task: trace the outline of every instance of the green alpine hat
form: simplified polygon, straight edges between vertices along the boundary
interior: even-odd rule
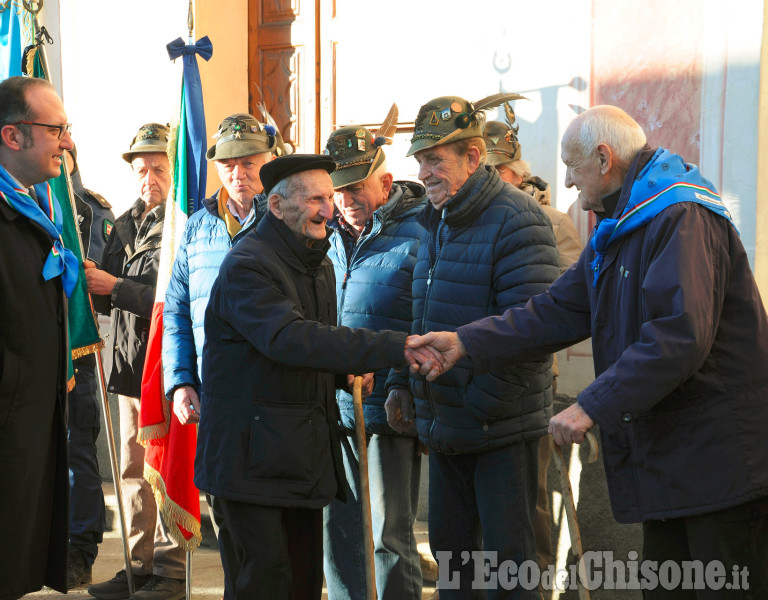
[[[149,123],[140,127],[137,133],[132,140],[129,151],[122,154],[122,157],[126,162],[131,163],[135,154],[144,153],[166,153],[170,130],[167,125],[156,123]]]
[[[487,164],[495,166],[522,159],[521,146],[517,136],[520,127],[515,124],[515,113],[508,103],[504,105],[507,123],[492,121],[487,122],[483,130],[483,137],[486,143],[487,153]]]
[[[337,129],[329,136],[324,153],[336,162],[336,170],[331,173],[331,177],[335,190],[367,179],[384,161],[386,157],[381,147],[386,144],[391,144],[397,125],[398,112],[397,105],[393,104],[376,136],[367,128],[359,126],[347,126]]]
[[[482,137],[482,129],[485,119],[483,111],[489,109],[497,107],[504,102],[524,98],[518,94],[504,93],[498,93],[475,102],[470,102],[457,96],[449,96],[436,98],[431,100],[421,107],[415,121],[414,132],[407,156],[411,156],[421,150],[431,147],[474,137]]]
[[[226,117],[220,124],[217,133],[213,136],[217,142],[208,149],[206,156],[207,160],[220,160],[236,158],[274,151],[277,144],[276,129],[270,125],[263,124],[250,114],[244,113],[239,113]]]

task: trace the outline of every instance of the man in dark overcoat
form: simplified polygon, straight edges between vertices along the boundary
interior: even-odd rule
[[[340,449],[336,387],[349,381],[348,373],[365,374],[380,368],[403,366],[406,333],[336,327],[335,277],[332,263],[326,255],[329,247],[327,221],[332,217],[334,190],[329,174],[336,166],[331,158],[313,155],[286,155],[262,166],[260,173],[270,211],[225,257],[206,309],[202,375],[201,413],[195,468],[195,485],[216,497],[241,560],[236,587],[238,600],[320,599],[322,587],[322,508],[344,493],[345,478]]]
[[[77,282],[77,259],[61,245],[61,210],[46,181],[59,175],[63,152],[73,147],[63,103],[51,85],[44,80],[13,77],[0,83],[0,480],[2,484],[0,506],[0,599],[18,598],[45,585],[66,593],[68,525],[68,484],[66,422],[67,368],[67,323],[66,296]]]

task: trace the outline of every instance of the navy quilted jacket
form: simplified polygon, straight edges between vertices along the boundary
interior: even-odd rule
[[[348,261],[342,236],[337,223],[333,223],[335,230],[330,239],[331,247],[328,254],[334,265],[336,281],[338,324],[350,327],[363,327],[375,330],[386,329],[405,332],[410,332],[412,316],[412,280],[420,238],[425,232],[414,218],[425,206],[424,188],[417,183],[401,181],[394,184],[387,203],[374,212],[371,231],[358,239]],[[374,392],[364,400],[363,407],[366,430],[370,433],[398,435],[387,423],[384,406],[389,386],[408,388],[408,378],[406,368],[399,373],[383,369],[376,373]],[[354,429],[354,416],[351,393],[340,389],[337,393],[342,425],[350,429]]]
[[[418,218],[427,231],[427,239],[420,246],[413,284],[413,332],[419,334],[431,331],[454,331],[460,326],[486,316],[501,314],[507,308],[524,305],[529,298],[544,291],[559,274],[558,252],[550,221],[532,197],[504,182],[493,167],[481,166],[439,212],[429,203]],[[417,429],[421,440],[434,450],[448,454],[490,451],[511,443],[544,436],[551,411],[551,354],[539,359],[517,363],[482,375],[476,374],[467,358],[460,360],[453,369],[429,383],[420,376],[410,379],[416,405]]]

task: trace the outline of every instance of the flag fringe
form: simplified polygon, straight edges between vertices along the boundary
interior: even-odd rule
[[[168,434],[170,429],[170,402],[165,398],[161,399],[163,411],[163,421],[156,424],[140,427],[137,434],[137,441],[144,447],[156,440],[160,440]]]
[[[200,546],[202,540],[200,523],[192,515],[177,504],[168,496],[163,479],[160,473],[145,462],[144,467],[144,477],[152,487],[157,505],[164,519],[170,535],[186,552],[192,552]],[[185,538],[179,527],[183,528],[192,535],[189,539]]]
[[[72,359],[75,360],[82,357],[96,352],[103,349],[105,345],[104,341],[100,339],[99,341],[93,344],[71,350],[72,354]]]

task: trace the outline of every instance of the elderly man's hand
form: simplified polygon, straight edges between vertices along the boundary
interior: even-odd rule
[[[372,373],[367,373],[361,376],[363,379],[362,383],[361,396],[363,398],[370,396],[373,391],[375,383],[374,373],[370,372]],[[348,388],[352,393],[355,375],[349,374],[347,377],[347,384]]]
[[[413,432],[415,427],[414,417],[415,413],[412,395],[407,390],[394,388],[390,390],[384,406],[388,423],[396,432],[405,434]]]
[[[594,422],[578,403],[575,403],[551,418],[549,423],[548,430],[553,437],[556,444],[561,445],[568,444],[581,443],[584,441],[586,432],[594,426]]]
[[[198,423],[200,419],[200,401],[194,387],[186,385],[175,389],[173,395],[173,411],[179,421],[182,425]]]
[[[88,292],[95,295],[110,295],[117,281],[117,278],[103,270],[97,268],[94,262],[89,260],[85,260],[84,265]]]
[[[456,332],[430,332],[421,336],[409,336],[406,343],[406,357],[409,362],[411,371],[425,375],[428,381],[432,381],[452,367],[460,358],[467,356],[467,352]]]

